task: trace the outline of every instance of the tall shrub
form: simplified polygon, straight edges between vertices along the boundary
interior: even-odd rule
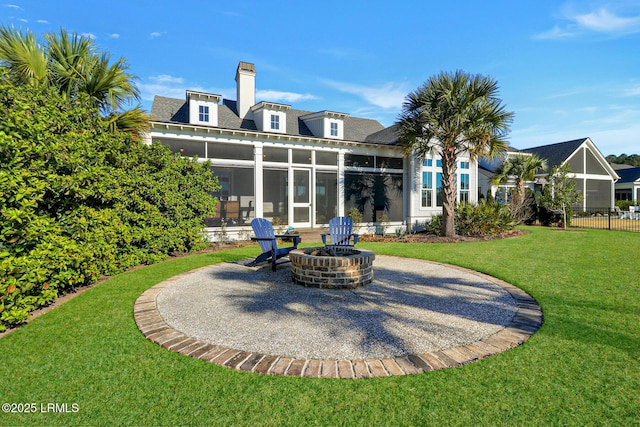
[[[171,253],[199,249],[205,245],[201,218],[213,214],[215,200],[207,193],[217,188],[208,165],[174,155],[165,147],[159,145],[147,146],[135,141],[129,133],[111,133],[96,108],[87,108],[82,95],[71,103],[53,89],[22,86],[18,89],[6,81],[0,68],[0,329],[26,321],[29,311],[53,301],[58,295],[95,281],[101,274],[111,274],[137,264],[155,262]]]

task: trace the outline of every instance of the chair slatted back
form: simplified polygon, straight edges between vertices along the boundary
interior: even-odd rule
[[[252,228],[256,237],[261,238],[270,238],[273,240],[258,240],[259,244],[263,252],[270,252],[273,248],[274,243],[275,245],[275,235],[272,224],[271,222],[264,218],[254,218],[251,222]]]
[[[330,236],[331,244],[337,246],[350,246],[350,238],[352,233],[353,227],[353,222],[351,218],[345,217],[332,217],[329,222],[329,232]]]

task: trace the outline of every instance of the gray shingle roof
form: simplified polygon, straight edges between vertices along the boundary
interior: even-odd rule
[[[640,167],[633,167],[631,168],[619,169],[616,171],[620,178],[616,183],[632,183],[640,179]]]
[[[541,146],[525,149],[521,151],[538,155],[539,158],[547,160],[547,171],[556,166],[561,164],[569,158],[588,138],[579,139]]]
[[[397,136],[391,140],[386,138],[393,138],[395,131],[390,128],[385,129],[378,121],[369,119],[346,117],[344,121],[344,140],[377,144],[392,145],[397,141]],[[151,115],[153,120],[161,122],[178,123],[188,123],[188,110],[186,100],[155,96],[152,106]],[[241,119],[236,112],[236,101],[224,99],[218,108],[218,127],[228,129],[257,131],[256,124],[251,120]],[[313,137],[312,133],[300,117],[314,112],[292,109],[287,111],[287,134],[304,137]]]

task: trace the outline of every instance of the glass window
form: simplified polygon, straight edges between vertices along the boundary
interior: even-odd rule
[[[460,164],[460,169],[469,169],[470,167],[470,163],[467,161],[461,161]]]
[[[199,107],[199,121],[202,122],[208,122],[209,120],[209,106],[205,106],[201,105]]]
[[[271,129],[275,130],[279,130],[280,129],[280,125],[279,116],[274,114],[272,114],[271,117]]]
[[[218,191],[211,194],[219,199],[215,216],[204,220],[206,226],[213,227],[218,227],[224,224],[230,226],[248,224],[255,217],[254,194],[254,168],[222,167],[212,167],[213,174],[218,178],[218,182],[222,188]]]
[[[443,201],[442,186],[443,188],[442,181],[442,173],[437,172],[439,173],[436,173],[436,204],[437,206],[441,206],[443,205]]]
[[[338,123],[336,122],[331,122],[330,125],[330,135],[333,136],[338,136]]]
[[[432,207],[433,197],[433,184],[432,180],[433,176],[432,172],[423,172],[422,176],[421,207]]]
[[[254,149],[252,145],[245,145],[230,143],[231,144],[208,142],[207,149],[208,158],[217,159],[251,160],[254,160]]]
[[[270,162],[279,162],[288,163],[288,149],[265,147],[263,149],[263,160]]]
[[[263,190],[263,216],[271,221],[276,225],[288,225],[288,170],[265,169],[263,172],[264,181]]]
[[[423,166],[427,167],[431,167],[433,163],[433,160],[431,159],[423,159]]]
[[[345,212],[354,207],[361,211],[363,215],[363,221],[372,222],[379,221],[382,215],[386,215],[388,220],[393,221],[402,221],[403,217],[402,174],[388,173],[366,173],[346,172],[344,182]]]
[[[442,161],[443,160],[439,159],[437,160],[436,161],[436,167],[441,168],[442,168]]]
[[[345,154],[345,166],[361,167],[365,167],[374,168],[374,156],[360,155],[349,154]]]
[[[315,156],[316,160],[316,164],[321,165],[328,165],[337,166],[337,153],[333,152],[320,151],[316,151],[316,155]]]
[[[460,202],[464,202],[468,203],[469,202],[469,198],[470,188],[469,179],[470,175],[468,174],[460,174]]]

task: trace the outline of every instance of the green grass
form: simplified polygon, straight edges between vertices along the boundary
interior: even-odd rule
[[[361,245],[380,254],[413,257],[460,265],[499,277],[525,290],[539,301],[546,319],[542,328],[520,347],[463,367],[411,376],[358,380],[331,380],[265,376],[235,371],[168,351],[146,340],[137,329],[132,313],[134,301],[144,290],[173,275],[209,264],[256,255],[257,247],[180,258],[113,277],[0,340],[1,371],[0,388],[1,403],[37,403],[38,413],[0,413],[0,425],[288,425],[295,426],[318,425],[441,425],[637,426],[640,415],[640,294],[638,252],[640,241],[638,234],[595,230],[565,232],[541,228],[526,228],[527,236],[491,242],[447,244],[367,243]],[[38,412],[40,403],[77,403],[77,413]]]

